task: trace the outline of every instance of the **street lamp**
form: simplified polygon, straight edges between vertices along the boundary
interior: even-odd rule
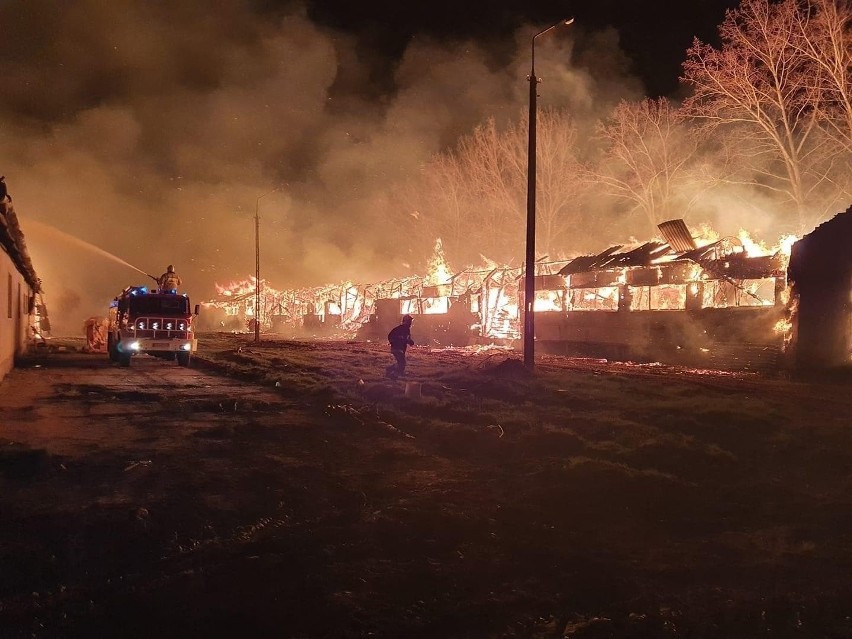
[[[262,198],[279,190],[280,186],[257,197],[256,201],[255,222],[256,258],[256,267],[255,271],[256,281],[255,301],[254,332],[255,332],[254,341],[259,343],[260,323],[260,254],[259,227],[259,203]]]
[[[535,34],[531,42],[531,71],[528,78],[530,84],[529,101],[528,182],[525,275],[523,350],[524,354],[524,365],[532,371],[535,365],[534,360],[535,317],[534,313],[535,293],[535,258],[536,188],[536,113],[537,85],[540,80],[535,74],[535,39],[562,25],[570,25],[575,20],[571,18],[562,20]]]

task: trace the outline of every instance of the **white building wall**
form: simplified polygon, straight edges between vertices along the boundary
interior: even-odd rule
[[[16,356],[25,352],[28,341],[30,299],[34,293],[4,249],[0,251],[0,381],[13,368]]]

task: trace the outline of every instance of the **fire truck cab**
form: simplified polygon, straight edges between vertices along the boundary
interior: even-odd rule
[[[197,351],[197,340],[194,336],[192,325],[193,317],[199,313],[198,305],[191,312],[189,297],[184,294],[153,292],[142,286],[132,286],[125,289],[110,305],[107,348],[110,359],[122,366],[129,366],[132,355],[143,353],[167,359],[176,359],[179,365],[188,366],[193,352]]]

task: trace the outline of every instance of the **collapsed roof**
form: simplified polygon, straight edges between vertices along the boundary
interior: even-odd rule
[[[656,268],[668,265],[682,268],[694,264],[701,266],[706,275],[712,278],[751,278],[772,276],[783,272],[783,264],[773,256],[749,256],[738,238],[727,237],[700,247],[696,243],[682,219],[663,222],[658,227],[666,241],[655,240],[639,244],[615,245],[596,255],[577,257],[566,264],[558,273],[562,276],[629,269]]]
[[[0,243],[30,287],[36,292],[41,291],[40,282],[36,274],[27,249],[23,233],[20,228],[14,208],[10,203],[2,202],[0,206]]]

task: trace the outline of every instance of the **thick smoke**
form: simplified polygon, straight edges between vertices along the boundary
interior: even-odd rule
[[[254,211],[260,213],[262,275],[278,288],[349,279],[372,281],[417,270],[436,238],[401,237],[391,187],[415,174],[430,155],[447,148],[487,117],[515,118],[526,103],[530,27],[522,29],[495,55],[499,44],[447,43],[416,37],[392,66],[353,37],[313,24],[298,7],[286,15],[260,15],[238,0],[217,1],[215,12],[192,2],[11,0],[0,5],[0,66],[4,80],[0,117],[0,164],[9,186],[58,331],[77,333],[87,315],[103,314],[110,299],[126,285],[152,283],[132,268],[87,250],[44,227],[49,226],[88,242],[155,276],[173,263],[196,301],[213,296],[215,286],[254,274]],[[604,104],[641,95],[613,32],[591,35],[580,54],[573,48],[582,31],[573,27],[537,47],[537,72],[546,82],[541,104],[570,105],[590,126]]]

